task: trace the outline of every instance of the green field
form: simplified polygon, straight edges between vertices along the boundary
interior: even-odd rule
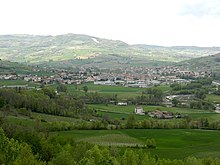
[[[101,145],[105,145],[120,146],[120,147],[127,146],[132,146],[137,145],[142,146],[147,139],[153,138],[155,139],[157,148],[155,149],[144,149],[151,153],[157,155],[161,158],[180,159],[190,156],[203,157],[207,155],[210,157],[216,157],[220,158],[220,138],[219,140],[220,132],[218,131],[199,130],[177,129],[179,130],[173,129],[149,129],[145,130],[136,129],[132,130],[81,130],[52,133],[54,134],[58,134],[63,137],[73,138],[77,141],[84,141]]]
[[[145,112],[157,110],[158,109],[162,111],[169,111],[174,113],[178,113],[182,114],[187,115],[193,119],[198,119],[203,118],[201,117],[207,118],[211,121],[219,121],[220,119],[220,115],[219,113],[211,112],[213,111],[195,109],[183,108],[172,107],[156,106],[152,106],[144,105],[142,106]],[[106,105],[102,104],[92,104],[88,105],[88,106],[95,109],[99,111],[103,114],[108,114],[110,117],[119,119],[123,118],[127,119],[128,116],[135,113],[134,112],[135,107],[134,105],[122,106],[114,105],[110,104]],[[136,119],[141,120],[148,118],[150,118],[146,115],[144,116],[136,115],[135,115]]]
[[[60,116],[50,115],[42,113],[36,113],[32,112],[31,115],[32,117],[42,119],[48,122],[62,122],[60,121],[69,122],[78,122],[82,120],[70,117],[66,117]]]
[[[195,109],[183,108],[172,107],[156,106],[142,105],[143,108],[145,112],[157,110],[157,109],[159,110],[166,111],[170,111],[174,113],[185,113],[183,114],[190,113],[211,113],[210,111],[204,110]],[[104,110],[112,112],[128,113],[131,114],[134,112],[135,106],[136,105],[131,105],[123,106],[108,104],[109,105],[101,104],[90,104],[89,106],[94,108],[98,110]]]
[[[0,86],[2,86],[7,85],[5,86],[10,85],[28,85],[29,87],[33,87],[41,85],[40,84],[29,82],[28,82],[24,80],[0,80]]]
[[[83,88],[83,86],[87,86],[88,88],[88,93],[93,92],[97,92],[100,94],[107,96],[112,96],[116,94],[119,99],[125,99],[140,96],[142,92],[143,91],[147,89],[141,88],[134,88],[121,86],[117,86],[99,85],[95,85],[92,83],[83,83],[85,84],[77,85],[67,85],[68,92],[73,93],[83,94],[84,93]],[[168,86],[158,86],[157,88],[162,90],[162,91],[166,93],[170,91],[170,87]],[[53,87],[52,85],[51,87]]]
[[[206,100],[216,103],[220,104],[220,96],[218,95],[210,94],[206,96],[205,100]]]
[[[37,118],[38,119],[43,121],[45,121],[40,123],[43,124],[47,122],[67,122],[74,123],[79,122],[82,120],[80,119],[73,118],[69,117],[66,117],[51,115],[40,113],[31,112],[31,117],[26,116],[17,114],[18,115],[8,115],[6,118],[7,122],[20,125],[27,126],[34,126],[34,124]],[[2,114],[1,110],[0,112],[0,116]]]
[[[139,95],[140,95],[143,90],[144,89],[138,88],[131,88],[120,86],[113,86],[99,85],[95,85],[92,83],[83,83],[85,84],[77,85],[77,89],[76,90],[76,85],[68,85],[68,91],[71,93],[75,92],[84,93],[83,90],[83,86],[87,86],[88,88],[88,92],[97,92],[103,95],[108,96],[114,96],[112,95],[117,94],[118,98],[122,99],[125,98],[135,97]]]
[[[104,115],[102,116],[106,115],[113,119],[115,119],[122,120],[124,124],[125,121],[126,123],[126,121],[131,114],[124,113],[110,112],[99,111],[99,115],[100,114]],[[146,115],[138,115],[134,114],[136,120],[142,120],[150,118]]]
[[[34,120],[29,118],[30,117],[18,116],[20,117],[12,116],[8,116],[7,115],[6,120],[8,123],[13,123],[13,124],[25,126],[32,127],[34,126]]]

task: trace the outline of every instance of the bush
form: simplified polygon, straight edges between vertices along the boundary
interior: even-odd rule
[[[151,138],[153,139],[147,139],[146,142],[145,146],[148,148],[154,149],[155,147],[156,149],[156,144],[155,139]]]

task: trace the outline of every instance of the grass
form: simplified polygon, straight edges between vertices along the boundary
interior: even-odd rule
[[[207,94],[205,100],[209,101],[220,104],[220,96],[219,95],[209,94],[208,96]]]
[[[38,86],[40,85],[35,83],[24,81],[26,80],[0,80],[0,86],[7,85],[27,85],[33,87]]]
[[[58,116],[45,114],[41,113],[37,113],[33,112],[31,114],[32,117],[42,119],[48,122],[58,122],[62,121],[71,122],[77,122],[81,120],[79,119],[68,117]]]
[[[193,119],[198,119],[203,118],[201,117],[207,118],[211,121],[219,121],[220,119],[220,114],[212,112],[207,110],[203,110],[186,108],[169,107],[159,106],[152,106],[144,105],[142,106],[145,112],[157,110],[158,109],[162,111],[171,111],[169,112],[184,114],[189,116]],[[101,113],[103,114],[107,114],[109,117],[114,118],[120,119],[123,118],[127,119],[127,118],[130,114],[134,114],[135,105],[121,106],[109,104],[108,105],[100,104],[91,104],[87,106],[95,109]],[[150,117],[146,116],[135,115],[135,116],[138,120],[142,120]]]
[[[114,105],[110,104],[106,105],[102,104],[91,104],[88,106],[97,110],[111,112],[121,113],[128,114],[133,114],[135,107],[134,105],[122,106]]]
[[[137,129],[133,130],[81,130],[62,132],[56,133],[61,136],[66,137],[73,137],[77,141],[85,141],[101,145],[127,146],[133,145],[135,144],[142,145],[147,139],[154,138],[156,142],[157,148],[155,149],[145,149],[152,154],[157,155],[162,158],[179,159],[186,158],[184,157],[191,156],[203,157],[206,156],[206,152],[209,157],[216,157],[220,158],[220,150],[219,152],[220,144],[220,138],[219,140],[220,132],[218,131],[199,130],[177,129],[179,130],[173,129],[150,129],[146,130]]]
[[[134,98],[143,94],[141,93],[147,89],[145,88],[136,88],[120,86],[116,86],[100,85],[95,85],[95,84],[91,82],[89,83],[85,83],[78,85],[73,84],[69,85],[67,85],[67,91],[71,94],[75,94],[80,96],[85,95],[85,92],[83,91],[83,87],[86,86],[88,87],[88,93],[93,93],[97,92],[98,93],[104,97],[107,96],[112,97],[116,95],[119,100],[121,99],[125,99]],[[171,88],[170,87],[166,85],[161,85],[163,86],[157,86],[156,88],[160,89],[165,93],[169,93]],[[57,85],[53,85],[55,84],[51,85],[48,85],[48,87],[55,89],[56,89]]]
[[[7,122],[14,124],[26,126],[30,126],[30,127],[34,126],[35,120],[35,119],[39,118],[38,119],[45,121],[46,122],[41,122],[41,124],[45,124],[47,122],[69,122],[74,123],[82,121],[79,119],[68,117],[59,116],[51,115],[41,113],[37,113],[33,112],[31,114],[31,118],[27,116],[17,114],[16,116],[11,114],[6,117]],[[0,110],[0,114],[2,113]]]
[[[77,85],[67,85],[67,88],[70,93],[79,93],[83,94],[84,93],[83,88],[83,86],[87,86],[88,88],[88,92],[97,92],[105,96],[112,96],[116,94],[119,99],[122,99],[133,98],[141,95],[142,91],[146,90],[143,88],[135,88],[120,86],[115,86],[99,85],[95,85],[92,83],[83,83],[85,84]],[[170,87],[168,86],[159,86],[155,88],[157,88],[161,89],[165,93],[170,91]],[[77,86],[77,90],[76,88]]]
[[[23,117],[19,116],[20,117],[12,116],[7,116],[6,120],[7,120],[8,123],[13,123],[13,124],[25,126],[32,127],[34,126],[34,120],[27,117]]]
[[[122,120],[123,123],[126,122],[127,118],[132,114],[121,113],[111,112],[107,112],[99,111],[99,114],[106,115],[113,119],[114,119]],[[150,118],[149,117],[145,115],[138,115],[134,114],[136,120],[142,120]]]
[[[143,108],[145,112],[149,111],[153,111],[157,109],[164,111],[170,111],[174,113],[181,113],[185,114],[198,113],[211,113],[210,111],[204,110],[194,109],[186,108],[168,107],[160,106],[156,106],[142,105]],[[121,106],[109,104],[108,105],[102,104],[90,104],[89,106],[98,110],[100,110],[112,112],[129,113],[133,113],[135,108],[135,105]]]
[[[81,90],[82,88],[82,87],[86,85],[89,89],[90,90],[94,90],[98,92],[104,93],[105,92],[110,92],[110,93],[114,92],[118,93],[117,92],[121,93],[119,92],[140,92],[146,90],[143,88],[135,88],[129,87],[119,86],[115,86],[99,85],[95,85],[92,83],[84,83],[86,84],[82,84],[78,86]],[[168,86],[158,86],[157,88],[161,89],[162,91],[166,91],[170,89],[170,87]]]
[[[207,118],[210,122],[219,121],[220,121],[220,114],[218,113],[198,113],[196,114],[195,112],[194,114],[190,114],[190,115],[192,118],[193,119]]]
[[[89,83],[90,84],[85,84],[80,86],[80,88],[83,88],[81,87],[85,85],[87,86],[89,90],[96,91],[102,93],[108,92],[112,93],[117,92],[115,93],[119,92],[117,93],[126,92],[139,92],[142,90],[139,88],[131,88],[120,86],[114,86],[96,85]]]
[[[102,135],[97,137],[97,136],[85,138],[78,140],[79,141],[89,142],[95,144],[109,146],[116,146],[127,147],[139,145],[139,146],[143,146],[144,144],[143,142],[137,139],[124,134],[105,134],[107,135]]]

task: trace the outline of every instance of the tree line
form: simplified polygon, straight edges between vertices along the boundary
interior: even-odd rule
[[[92,112],[87,109],[85,105],[83,100],[79,99],[79,98],[66,95],[57,95],[54,91],[53,89],[45,88],[41,89],[43,90],[24,90],[4,89],[0,89],[0,106],[4,106],[5,105],[19,109],[23,108],[24,111],[30,112],[34,112],[50,114],[60,116],[69,116],[71,117],[78,116],[81,114],[85,115],[87,114],[91,114]]]

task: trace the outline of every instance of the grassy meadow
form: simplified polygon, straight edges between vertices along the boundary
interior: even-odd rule
[[[76,92],[80,93],[84,93],[83,88],[83,86],[87,86],[88,88],[88,92],[97,92],[103,95],[107,96],[111,96],[117,94],[117,97],[122,99],[124,98],[128,98],[135,97],[139,95],[140,95],[143,90],[144,89],[138,88],[131,88],[120,86],[113,86],[99,85],[95,85],[92,83],[83,83],[85,84],[77,85],[77,89],[76,90],[76,85],[68,85],[67,87],[69,92],[72,93]]]
[[[139,129],[134,129],[132,130],[79,130],[53,133],[63,137],[64,138],[72,138],[78,141],[84,141],[96,144],[108,146],[131,147],[136,145],[141,146],[145,143],[146,139],[154,138],[156,142],[156,149],[143,149],[149,151],[152,155],[157,155],[161,158],[180,159],[190,156],[202,157],[205,155],[212,157],[216,157],[220,158],[220,138],[219,140],[220,132],[218,131],[203,130],[173,129],[149,129],[145,130]]]
[[[80,119],[79,119],[68,117],[58,116],[45,114],[43,113],[38,113],[32,112],[30,117],[19,114],[8,114],[10,115],[6,116],[5,121],[6,119],[8,123],[11,123],[20,125],[33,127],[36,122],[36,119],[38,119],[42,121],[44,121],[40,123],[44,125],[47,122],[65,122],[76,123],[82,120]],[[0,110],[0,115],[2,115],[2,113]]]
[[[5,86],[10,85],[28,85],[30,87],[40,86],[40,84],[38,83],[28,82],[24,80],[0,80],[0,86],[2,86],[7,85]]]
[[[211,121],[218,121],[220,118],[220,114],[212,111],[196,109],[185,108],[173,107],[155,106],[144,105],[142,106],[145,112],[157,110],[167,111],[175,113],[179,113],[182,114],[187,115],[193,119],[207,118]],[[129,115],[134,114],[135,105],[121,106],[109,104],[108,105],[100,104],[92,104],[88,105],[88,106],[95,109],[102,114],[106,114],[110,117],[112,118],[123,119],[121,118],[127,119]],[[141,120],[149,118],[147,115],[141,116],[143,115],[135,115],[135,116],[137,120]],[[174,119],[169,119],[172,120]]]

